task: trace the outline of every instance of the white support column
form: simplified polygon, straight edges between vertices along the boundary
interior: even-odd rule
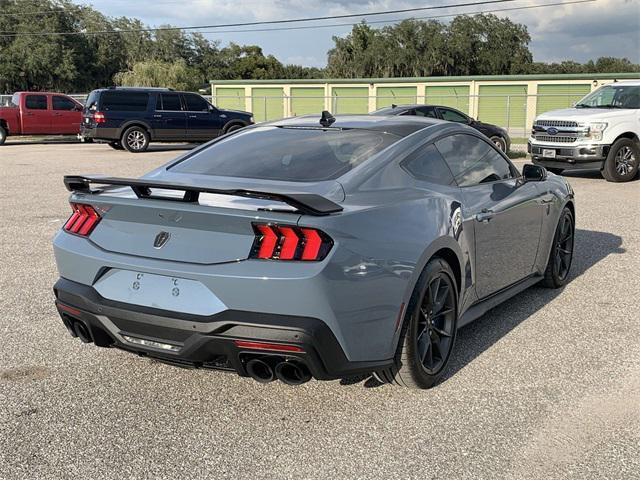
[[[469,89],[470,98],[469,99],[469,104],[470,116],[478,120],[479,106],[479,96],[480,86],[477,81],[473,80],[470,84]]]
[[[332,108],[331,89],[329,83],[325,83],[324,86],[324,92],[325,96],[324,101],[324,110],[328,111],[332,113],[336,112],[332,112]]]
[[[253,100],[251,96],[251,87],[247,86],[244,87],[245,97],[245,105],[246,111],[251,112],[253,112]]]
[[[283,88],[283,93],[285,98],[283,100],[284,118],[290,117],[292,116],[291,101],[291,85],[284,85]]]
[[[368,86],[368,112],[372,112],[372,111],[376,110],[377,106],[377,97],[376,99],[377,91],[377,87],[375,84],[371,83]]]
[[[527,137],[530,130],[531,130],[534,121],[537,114],[537,107],[538,81],[527,82],[527,95],[526,108],[525,133],[524,137]]]

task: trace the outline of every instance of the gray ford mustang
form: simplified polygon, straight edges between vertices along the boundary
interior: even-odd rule
[[[324,111],[322,117],[301,117],[247,127],[203,145],[139,179],[98,176],[66,176],[73,213],[53,241],[60,277],[54,288],[58,311],[72,336],[102,347],[116,347],[176,365],[230,370],[264,383],[276,379],[291,384],[372,373],[380,381],[421,388],[432,387],[443,374],[455,343],[457,330],[508,298],[539,282],[554,289],[566,284],[572,260],[574,225],[574,196],[569,183],[538,166],[525,165],[522,174],[484,135],[465,125],[416,117],[333,116]]]

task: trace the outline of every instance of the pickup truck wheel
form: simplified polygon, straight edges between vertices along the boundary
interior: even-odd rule
[[[409,303],[403,324],[393,367],[375,373],[375,377],[383,382],[419,389],[431,388],[439,381],[448,364],[455,341],[457,328],[457,291],[453,273],[447,262],[440,258],[434,258],[427,264],[418,281]]]
[[[120,142],[109,142],[108,145],[115,150],[124,150],[124,148]]]
[[[493,144],[500,149],[502,152],[507,153],[507,148],[505,139],[501,137],[496,135],[496,136],[489,137]]]
[[[5,127],[0,126],[0,145],[4,144],[6,140],[7,136],[7,131],[3,128]]]
[[[624,182],[629,181],[635,178],[638,172],[638,167],[640,160],[640,149],[637,143],[630,139],[624,138],[616,140],[610,149],[601,172],[603,176],[607,181],[614,182]]]
[[[127,151],[134,153],[138,153],[146,151],[149,145],[150,139],[149,135],[144,128],[138,126],[134,126],[127,129],[123,134],[120,143]]]

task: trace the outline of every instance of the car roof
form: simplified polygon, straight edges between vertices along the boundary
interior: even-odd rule
[[[104,88],[95,89],[94,92],[106,92],[110,91],[113,92],[132,92],[130,91],[137,92],[174,92],[174,90],[170,88],[152,87],[106,87]],[[175,92],[178,93],[184,93],[182,92]]]
[[[386,116],[356,115],[335,115],[335,121],[327,128],[338,129],[358,129],[378,131],[394,134],[403,137],[428,127],[439,124],[445,124],[450,123],[437,119],[422,117],[400,117],[392,115]],[[269,125],[281,127],[316,128],[323,128],[320,122],[321,115],[307,115],[297,117],[289,118],[266,123],[261,125]]]
[[[450,108],[455,110],[459,110],[458,108],[443,105],[427,104],[393,104],[395,105],[390,105],[386,107],[382,107],[376,111],[388,110],[386,109],[393,110],[404,110],[422,107]]]
[[[606,85],[611,86],[640,86],[640,80],[629,80],[625,81],[619,81],[611,83],[606,84]]]

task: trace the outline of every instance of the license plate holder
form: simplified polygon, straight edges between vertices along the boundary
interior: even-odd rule
[[[556,150],[554,149],[543,149],[542,152],[542,156],[545,158],[556,158]]]
[[[199,281],[169,276],[126,270],[113,269],[108,272],[97,281],[94,287],[104,298],[125,303],[165,310],[198,315],[210,316],[226,309],[224,304],[212,291]]]

